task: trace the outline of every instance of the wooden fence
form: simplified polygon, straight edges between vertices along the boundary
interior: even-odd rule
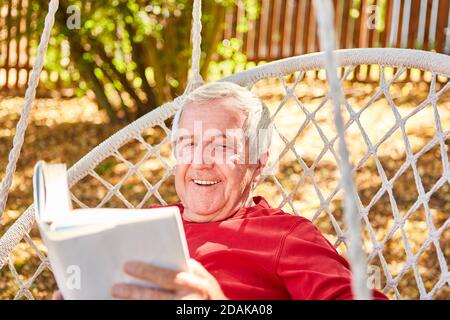
[[[390,47],[418,48],[450,54],[450,0],[334,0],[337,43],[338,48],[377,47]],[[224,39],[237,38],[242,40],[243,50],[247,55],[249,60],[258,61],[269,61],[295,55],[319,51],[313,7],[314,0],[259,0],[261,14],[258,19],[251,21],[247,32],[243,32],[241,27],[245,9],[242,1],[236,0],[236,6],[226,15],[225,22]],[[42,19],[45,13],[35,8],[32,0],[0,0],[0,91],[9,94],[23,94],[34,60],[34,53],[39,37],[36,27],[38,19]]]
[[[450,0],[334,0],[337,47],[342,48],[383,47],[417,48],[450,54]],[[319,43],[316,32],[316,24],[313,8],[314,0],[260,0],[261,8],[261,13],[258,19],[250,24],[248,32],[244,33],[238,31],[245,7],[241,4],[226,16],[226,23],[227,27],[224,33],[224,38],[236,37],[242,40],[244,50],[250,60],[258,61],[262,60],[269,61],[291,56],[319,51]]]
[[[34,60],[34,55],[32,51],[33,41],[36,40],[35,34],[36,24],[36,11],[30,9],[32,0],[10,0],[1,2],[0,13],[0,90],[10,93],[21,89],[25,86],[30,74]]]

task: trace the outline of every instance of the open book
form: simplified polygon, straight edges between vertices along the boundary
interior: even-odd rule
[[[84,209],[72,209],[69,191],[66,166],[62,164],[47,164],[40,160],[36,165],[33,179],[35,210],[36,220],[43,240],[48,250],[48,255],[58,287],[65,299],[111,299],[110,291],[113,284],[119,282],[135,283],[146,286],[150,285],[127,275],[122,271],[125,261],[136,260],[154,264],[174,270],[186,270],[189,255],[180,213],[177,207],[172,207],[149,209],[110,209],[106,208]]]

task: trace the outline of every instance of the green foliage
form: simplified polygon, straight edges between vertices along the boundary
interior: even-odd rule
[[[232,75],[234,73],[248,69],[255,66],[255,63],[252,61],[248,61],[247,57],[242,51],[242,40],[235,38],[230,39],[226,39],[219,43],[217,47],[217,53],[220,58],[218,61],[211,61],[209,65],[208,72],[208,79],[214,81],[226,76]]]
[[[89,0],[85,1],[61,0],[50,45],[48,49],[45,68],[69,86],[75,87],[76,95],[83,95],[88,90],[92,90],[100,107],[105,108],[112,121],[130,121],[182,93],[187,83],[191,52],[190,35],[192,20],[192,0]],[[202,60],[201,71],[204,78],[210,76],[214,78],[247,68],[247,58],[242,52],[242,45],[237,38],[221,41],[226,12],[236,5],[235,0],[211,0],[202,2]],[[260,9],[258,0],[244,0],[245,15],[237,27],[239,32],[247,32],[249,21],[258,17]],[[66,23],[74,11],[67,10],[73,5],[79,8],[81,29],[70,29]],[[34,5],[39,12],[45,12],[47,8],[47,0],[39,0]],[[43,17],[41,13],[39,23],[42,28]],[[45,83],[51,82],[50,75]]]

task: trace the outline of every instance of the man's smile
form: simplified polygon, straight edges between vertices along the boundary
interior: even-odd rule
[[[221,180],[208,180],[192,179],[191,181],[197,185],[200,186],[212,186],[217,184],[221,182]]]

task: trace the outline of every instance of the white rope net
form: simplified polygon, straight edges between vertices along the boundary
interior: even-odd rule
[[[428,72],[427,94],[419,105],[411,105],[402,93],[408,84],[402,80],[411,69],[403,67],[397,69],[374,65],[371,69],[379,71],[379,85],[357,87],[349,78],[354,77],[358,67],[353,66],[342,68],[340,82],[344,90],[344,119],[346,136],[358,191],[358,211],[362,218],[364,246],[370,275],[379,272],[380,282],[375,278],[375,286],[392,297],[399,299],[411,297],[425,299],[450,297],[450,275],[448,269],[450,258],[450,164],[450,80]],[[305,216],[312,220],[341,253],[346,254],[346,242],[343,217],[343,198],[339,174],[338,138],[332,119],[332,106],[328,92],[312,86],[304,71],[286,74],[280,71],[277,76],[259,80],[249,86],[270,108],[275,129],[271,160],[264,179],[253,192],[264,197],[288,213]],[[88,155],[88,161],[70,170],[69,177],[74,205],[80,207],[113,207],[142,208],[155,203],[166,204],[178,201],[173,182],[174,160],[171,155],[170,122],[177,105],[176,101],[161,107],[146,120],[139,120],[129,126],[141,126],[137,134],[112,137],[118,144],[105,143]],[[32,206],[0,240],[0,266],[7,259],[7,267],[17,289],[16,299],[25,298],[32,299],[41,289],[33,285],[37,277],[44,277],[53,282],[45,250],[35,229],[31,229],[33,211]],[[29,256],[18,258],[14,248],[28,248]],[[432,161],[432,172],[424,170],[424,165]],[[26,268],[32,264],[38,267],[32,271]],[[421,138],[416,135],[417,130],[423,130]]]

